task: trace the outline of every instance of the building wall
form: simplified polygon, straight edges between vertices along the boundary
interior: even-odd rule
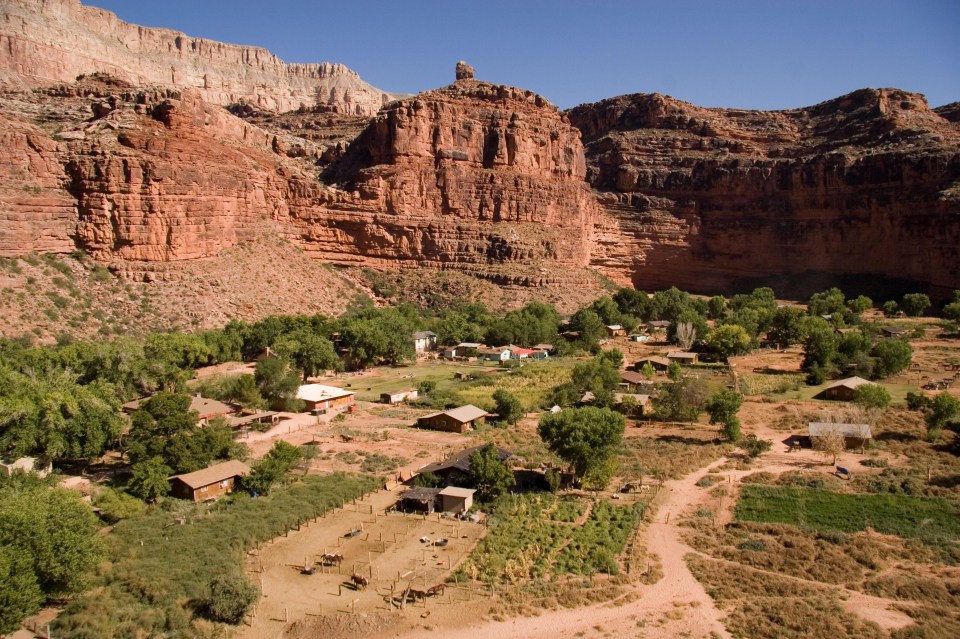
[[[452,512],[454,513],[468,511],[472,506],[472,497],[465,497],[467,498],[445,495],[441,495],[441,508],[443,512]]]
[[[324,410],[333,411],[342,410],[354,404],[355,395],[350,395],[330,400],[323,400],[319,402],[304,400],[306,410],[311,412],[315,410]]]
[[[236,483],[236,477],[232,477],[220,482],[216,482],[212,484],[201,488],[193,489],[181,481],[175,479],[171,481],[172,489],[172,494],[176,497],[184,499],[188,499],[198,502],[216,498],[231,493],[235,489]],[[221,483],[226,484],[221,487]]]
[[[448,432],[456,432],[460,433],[465,432],[471,427],[471,423],[462,423],[445,414],[441,414],[433,417],[420,419],[420,424],[425,428]]]
[[[844,386],[838,386],[824,391],[824,397],[828,399],[842,401],[852,401],[854,398],[855,390]]]

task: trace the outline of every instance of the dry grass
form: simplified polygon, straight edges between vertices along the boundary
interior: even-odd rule
[[[718,442],[713,439],[715,432],[691,430],[689,434],[657,434],[656,428],[644,428],[652,435],[625,438],[620,455],[621,473],[626,480],[638,479],[642,476],[669,479],[679,478],[720,458],[734,450],[732,445]]]

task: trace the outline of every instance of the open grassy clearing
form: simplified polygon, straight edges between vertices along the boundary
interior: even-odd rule
[[[193,637],[191,603],[208,596],[208,584],[215,575],[242,575],[243,552],[257,543],[271,539],[291,528],[376,488],[378,482],[374,478],[334,473],[327,476],[307,476],[287,487],[278,488],[268,496],[254,499],[240,495],[212,504],[186,504],[176,513],[159,511],[119,523],[107,537],[109,561],[102,566],[97,587],[70,604],[54,625],[56,636],[71,639],[148,636]],[[178,526],[176,518],[183,518],[184,524]]]
[[[642,478],[677,479],[720,458],[734,449],[733,445],[716,441],[717,434],[712,428],[694,425],[679,428],[674,427],[643,426],[635,430],[631,429],[624,438],[619,457],[621,474],[625,480],[637,480]]]
[[[829,400],[814,400],[814,396],[818,394],[836,380],[830,380],[822,384],[810,386],[801,383],[798,388],[786,390],[782,392],[766,392],[769,397],[780,400],[815,401],[821,401],[825,404],[837,404]],[[918,392],[919,388],[916,384],[904,383],[890,383],[881,381],[877,383],[886,389],[890,394],[892,404],[905,404],[907,392]]]
[[[606,502],[597,502],[583,526],[570,525],[574,514],[582,514],[584,506],[582,500],[575,498],[558,498],[548,493],[504,496],[493,507],[489,532],[459,570],[463,577],[492,584],[503,583],[521,584],[534,580],[554,578],[564,575],[591,575],[596,573],[617,574],[619,570],[617,559],[643,511],[643,505],[616,506]]]
[[[746,485],[741,488],[739,500],[735,508],[735,516],[738,520],[766,523],[785,523],[822,531],[849,533],[861,531],[871,528],[881,533],[921,539],[936,542],[955,541],[960,533],[960,518],[956,507],[946,500],[935,498],[923,498],[889,494],[881,495],[844,494],[810,489]]]
[[[741,392],[745,395],[760,395],[795,392],[799,390],[804,384],[805,375],[801,373],[742,373],[738,375]]]
[[[582,360],[572,358],[556,358],[548,360],[524,362],[523,366],[510,368],[507,372],[495,375],[484,376],[456,390],[466,402],[481,406],[493,406],[492,396],[495,391],[501,389],[511,392],[518,398],[526,410],[536,410],[543,406],[552,390],[556,386],[569,381],[572,368]]]

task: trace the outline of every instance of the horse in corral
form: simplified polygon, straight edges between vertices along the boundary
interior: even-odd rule
[[[426,592],[426,596],[432,597],[437,596],[443,595],[445,590],[445,584],[441,583],[436,585],[429,588]]]
[[[320,563],[325,566],[335,565],[339,566],[343,562],[344,558],[341,553],[324,553],[321,557]]]
[[[355,585],[358,590],[362,590],[366,588],[369,584],[369,580],[365,577],[356,573],[351,576],[351,582]]]
[[[428,591],[424,591],[416,589],[410,588],[409,591],[410,596],[412,596],[414,601],[424,599],[428,596]]]

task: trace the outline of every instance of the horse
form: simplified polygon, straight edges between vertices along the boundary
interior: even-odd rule
[[[353,574],[351,577],[351,582],[355,585],[358,590],[363,590],[370,584],[367,578],[361,575],[357,574]]]

